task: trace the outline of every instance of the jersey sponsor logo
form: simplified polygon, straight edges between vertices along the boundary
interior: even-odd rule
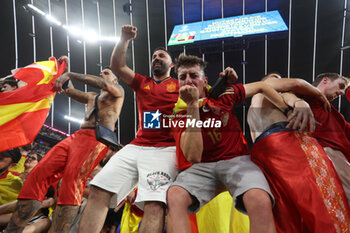
[[[149,90],[150,90],[150,86],[148,85],[144,87],[144,89]]]
[[[165,185],[169,183],[171,178],[170,177],[167,173],[159,171],[155,171],[157,172],[154,172],[147,174],[147,181],[151,190],[154,191],[155,191],[160,188],[160,187]]]
[[[146,129],[160,129],[161,127],[161,123],[160,116],[163,114],[161,114],[158,109],[157,111],[143,112],[143,128]]]
[[[176,90],[176,83],[174,82],[170,82],[172,83],[167,84],[166,89],[168,92],[175,92]]]

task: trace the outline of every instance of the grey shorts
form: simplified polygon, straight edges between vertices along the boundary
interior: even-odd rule
[[[175,181],[171,186],[179,186],[185,189],[191,194],[195,201],[189,208],[189,213],[196,213],[204,205],[214,198],[218,194],[224,190],[228,190],[234,199],[235,207],[241,212],[246,213],[242,197],[244,193],[251,189],[261,189],[267,192],[270,196],[273,204],[274,204],[274,198],[270,190],[267,180],[261,170],[253,163],[248,155],[244,155],[232,159],[206,163],[198,163],[187,169],[179,174],[178,175]]]

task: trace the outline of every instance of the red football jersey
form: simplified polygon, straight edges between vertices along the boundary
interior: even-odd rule
[[[236,103],[242,103],[245,98],[245,90],[242,84],[230,85],[224,93],[216,100],[210,98],[203,101],[203,105],[200,109],[200,118],[203,123],[201,130],[202,131],[203,143],[204,147],[201,162],[211,162],[230,159],[239,156],[248,154],[248,146],[237,118],[233,111],[233,105]],[[192,165],[185,158],[180,146],[180,140],[182,132],[187,128],[183,125],[186,125],[186,111],[182,111],[176,115],[173,125],[174,135],[176,143],[178,168],[184,170]]]
[[[155,147],[174,146],[175,144],[173,135],[170,127],[163,127],[163,120],[169,117],[172,113],[174,105],[177,102],[179,89],[178,80],[171,77],[166,78],[160,82],[156,82],[153,78],[145,76],[135,73],[135,77],[130,87],[135,91],[137,100],[139,119],[138,131],[135,139],[130,143],[141,146],[151,146]]]
[[[316,125],[315,133],[310,134],[317,139],[320,144],[324,147],[330,147],[334,149],[339,150],[345,155],[348,161],[350,161],[350,124],[346,121],[341,113],[331,104],[332,110],[329,112],[324,111],[323,106],[319,101],[314,100],[310,98],[306,98],[307,102],[309,102],[312,111],[314,115],[316,121],[322,125]]]

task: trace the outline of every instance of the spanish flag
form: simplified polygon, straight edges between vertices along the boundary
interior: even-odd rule
[[[48,61],[37,62],[20,69],[13,71],[13,75],[16,79],[21,80],[27,83],[27,85],[10,92],[0,93],[0,136],[1,140],[0,147],[0,151],[4,151],[31,143],[35,138],[45,121],[55,95],[54,88],[55,84],[54,81],[65,71],[66,67],[65,62],[59,63],[53,57]]]

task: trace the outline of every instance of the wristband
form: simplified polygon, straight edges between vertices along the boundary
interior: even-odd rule
[[[294,107],[289,106],[288,107],[284,109],[283,113],[286,117],[288,113],[288,112],[294,109],[292,108]]]

